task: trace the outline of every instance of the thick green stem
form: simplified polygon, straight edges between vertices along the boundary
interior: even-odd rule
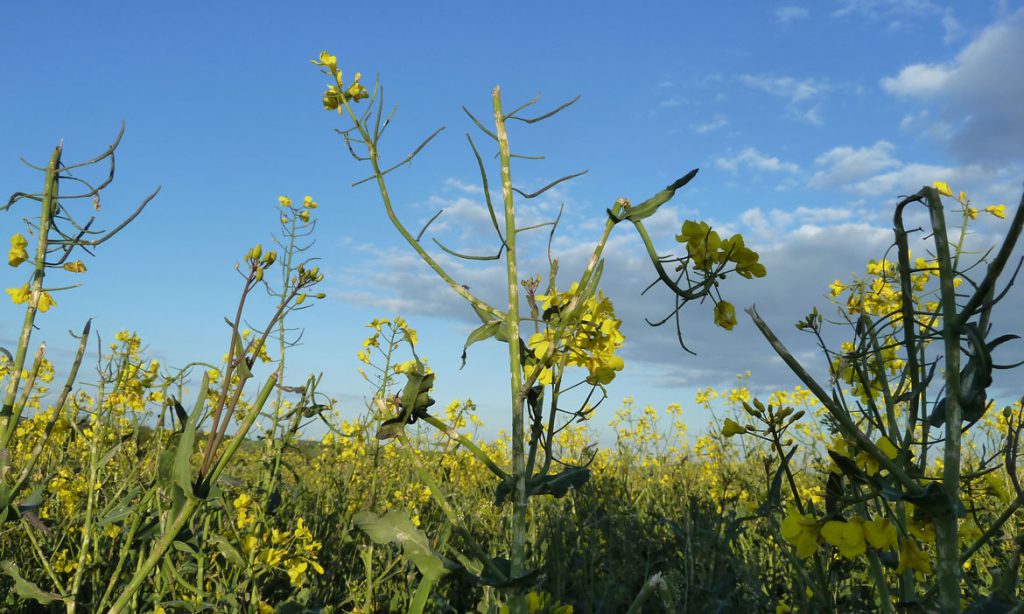
[[[959,555],[957,518],[952,511],[959,501],[961,453],[962,408],[960,401],[960,339],[961,327],[958,316],[955,291],[953,281],[954,276],[941,200],[935,188],[927,188],[925,192],[929,207],[939,269],[945,362],[944,367],[944,376],[946,388],[944,460],[942,484],[944,493],[948,500],[948,507],[944,512],[933,517],[936,534],[937,585],[939,589],[939,608],[943,611],[959,611],[961,598],[960,581],[961,564]]]
[[[45,261],[49,243],[49,235],[53,216],[57,210],[59,194],[59,168],[63,145],[58,145],[54,150],[47,168],[38,232],[33,274],[29,285],[30,295],[23,320],[22,329],[10,374],[10,378],[0,411],[0,449],[7,448],[14,433],[23,406],[15,413],[15,402],[32,330],[42,294],[42,286],[46,268]]]
[[[519,288],[516,245],[516,224],[510,165],[511,156],[501,101],[500,87],[495,87],[492,94],[495,123],[499,146],[500,170],[505,216],[505,234],[508,295],[508,309],[505,320],[508,332],[509,364],[512,400],[512,472],[514,483],[512,498],[510,569],[512,579],[525,573],[526,514],[528,505],[526,486],[526,468],[524,410],[524,397],[519,338]],[[513,598],[512,611],[517,612],[526,605],[521,599]]]

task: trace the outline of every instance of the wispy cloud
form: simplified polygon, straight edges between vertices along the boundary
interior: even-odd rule
[[[776,9],[775,14],[776,20],[781,23],[788,23],[799,20],[808,18],[810,14],[808,9],[798,6],[783,6]]]
[[[764,155],[753,147],[747,147],[736,156],[716,158],[715,165],[719,168],[731,171],[736,171],[743,167],[770,172],[797,173],[800,169],[799,165],[793,162],[782,161],[777,157]]]
[[[793,116],[815,125],[821,125],[823,121],[820,115],[819,103],[827,92],[832,88],[825,82],[809,78],[801,79],[789,76],[743,74],[739,78],[740,83],[749,87],[766,93],[786,101],[788,112]]]
[[[713,118],[710,121],[698,124],[694,127],[694,131],[698,133],[704,134],[712,132],[729,125],[729,120],[723,115],[719,114],[715,114]]]

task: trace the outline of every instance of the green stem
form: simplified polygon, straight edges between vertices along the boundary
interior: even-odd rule
[[[524,422],[524,397],[519,338],[519,290],[516,243],[516,224],[510,165],[511,156],[501,101],[500,85],[494,89],[492,95],[496,132],[498,138],[502,192],[505,216],[505,231],[508,309],[505,321],[508,330],[509,366],[512,401],[512,473],[514,484],[512,495],[513,512],[511,517],[510,572],[513,579],[525,573],[526,516],[528,505],[526,485],[526,464]],[[518,599],[513,599],[513,612],[517,613],[519,609]]]
[[[944,376],[946,387],[944,460],[942,486],[948,501],[948,508],[944,513],[933,515],[936,537],[937,583],[939,590],[939,608],[943,611],[959,611],[961,598],[960,581],[961,566],[959,561],[957,520],[952,507],[959,502],[959,491],[961,452],[962,409],[960,402],[960,325],[953,282],[954,275],[941,199],[935,188],[926,188],[925,193],[931,217],[931,222],[939,267],[945,361]]]
[[[58,145],[54,150],[47,168],[42,203],[33,273],[30,285],[30,296],[26,309],[14,362],[11,368],[10,379],[0,410],[0,449],[8,448],[16,428],[23,406],[15,413],[15,402],[34,322],[42,292],[42,285],[45,274],[45,259],[49,244],[49,235],[52,219],[57,210],[59,194],[59,170],[62,145]]]
[[[491,460],[489,456],[471,440],[454,429],[435,416],[427,414],[420,417],[421,419],[430,424],[439,430],[445,435],[451,439],[456,441],[464,447],[476,458],[502,480],[506,480],[509,476],[504,470]]]

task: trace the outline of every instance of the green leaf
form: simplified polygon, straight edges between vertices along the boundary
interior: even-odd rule
[[[572,467],[558,473],[546,475],[536,476],[528,480],[526,485],[527,496],[540,495],[551,495],[559,499],[567,494],[570,488],[579,488],[589,480],[591,473],[588,467]],[[495,492],[495,505],[500,506],[508,499],[512,492],[514,482],[511,476],[499,484]]]
[[[461,357],[462,361],[460,369],[465,366],[467,355],[467,351],[469,346],[475,343],[495,336],[502,329],[504,322],[495,320],[487,322],[478,328],[471,332],[466,341],[464,346],[464,350]],[[504,340],[507,342],[507,333]]]
[[[179,424],[179,429],[182,429],[188,420],[189,415],[178,400],[175,398],[171,398],[171,403]]]
[[[131,506],[124,502],[120,502],[113,507],[96,522],[96,526],[101,527],[112,524],[122,522],[134,513]],[[131,500],[131,497],[126,496],[125,500]]]
[[[757,511],[758,514],[763,514],[779,508],[781,504],[781,496],[782,480],[787,466],[797,450],[797,446],[794,446],[781,462],[775,473],[768,491],[767,497]]]
[[[102,456],[100,460],[98,466],[102,468],[106,466],[106,464],[110,462],[122,446],[124,440],[120,441],[105,453],[103,457]]]
[[[290,600],[279,604],[275,608],[275,614],[305,614],[311,611],[294,600]]]
[[[952,501],[938,483],[931,481],[921,494],[904,494],[903,499],[917,507],[932,517],[941,517],[951,514],[958,518],[964,518],[967,510],[961,501]]]
[[[699,169],[694,169],[668,186],[663,190],[638,205],[630,207],[617,221],[628,220],[635,223],[653,215],[661,206],[670,200],[678,189],[684,186],[697,175]]]
[[[239,377],[243,380],[248,379],[251,375],[245,352],[245,348],[241,337],[239,333],[233,329],[233,353],[232,360],[236,360],[236,367]]]
[[[591,473],[588,467],[572,467],[556,474],[544,476],[536,482],[530,490],[530,495],[539,494],[548,494],[558,498],[565,496],[571,488],[578,489],[589,480]]]
[[[425,578],[436,580],[448,572],[441,557],[432,550],[426,535],[415,526],[406,513],[400,510],[392,510],[380,516],[365,510],[356,514],[353,519],[354,523],[370,537],[377,544],[393,543],[401,547],[405,558],[411,561]]]
[[[179,487],[186,497],[190,498],[195,496],[193,487],[192,470],[190,460],[194,450],[198,418],[204,407],[209,383],[209,376],[205,372],[199,389],[197,402],[182,431],[175,453],[172,470],[173,481],[175,485]]]
[[[247,569],[248,565],[245,561],[241,554],[223,535],[218,534],[214,534],[209,537],[216,545],[219,551],[227,561],[240,569]]]
[[[414,369],[406,372],[407,382],[400,396],[399,405],[400,416],[384,421],[379,428],[376,434],[377,439],[383,440],[395,437],[403,431],[406,424],[414,423],[419,415],[435,402],[429,396],[429,391],[432,387],[435,375],[431,373],[424,373],[422,366],[419,362]]]
[[[501,571],[505,577],[501,578],[494,576],[490,566],[486,567],[484,571],[479,578],[480,582],[483,584],[505,590],[513,589],[525,592],[529,588],[536,584],[540,576],[541,571],[538,569],[528,571],[514,578],[511,573],[511,565],[509,560],[501,557],[491,559],[491,565]]]
[[[832,450],[828,450],[828,454],[835,463],[842,473],[849,477],[856,482],[863,484],[867,484],[871,482],[867,474],[857,466],[856,462],[851,459]]]
[[[55,593],[46,591],[40,588],[34,583],[23,578],[18,567],[15,563],[8,561],[4,561],[0,563],[0,569],[14,581],[14,592],[22,598],[36,601],[42,605],[47,605],[56,600],[62,600],[61,596]]]
[[[176,550],[192,556],[194,557],[198,555],[198,553],[193,546],[184,541],[176,540],[172,542],[172,547]]]
[[[471,305],[481,322],[485,324],[496,318],[494,315],[479,307],[475,304]],[[506,316],[503,312],[497,311],[498,320],[504,321]]]

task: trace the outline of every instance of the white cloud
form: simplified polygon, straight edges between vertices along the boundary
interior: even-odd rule
[[[868,147],[838,146],[816,157],[815,164],[819,168],[806,183],[809,187],[822,190],[840,189],[849,193],[873,197],[893,197],[914,192],[924,185],[930,185],[937,180],[945,181],[958,190],[967,191],[977,201],[999,202],[1014,197],[1017,187],[1011,184],[1022,176],[1022,165],[1013,163],[1000,166],[987,165],[982,163],[955,165],[902,161],[895,156],[895,146],[887,141],[881,140]],[[917,120],[913,118],[909,122],[912,126]]]
[[[930,114],[928,110],[924,109],[917,112],[905,115],[900,122],[900,129],[904,131],[908,131],[913,129],[927,120]]]
[[[934,121],[941,126],[929,133],[963,162],[1021,160],[1024,155],[1024,77],[1024,9],[1013,14],[983,31],[951,60],[938,63],[922,63],[905,66],[896,76],[883,78],[880,85],[886,92],[901,97],[937,105],[941,111]]]
[[[944,166],[914,163],[905,165],[898,169],[868,177],[846,186],[847,191],[857,194],[868,196],[894,196],[900,194],[906,194],[915,192],[923,186],[930,185],[939,178],[946,178],[963,175],[952,168]]]
[[[961,35],[963,29],[961,24],[955,17],[951,9],[947,9],[944,14],[941,22],[944,30],[944,43],[949,44]]]
[[[799,165],[793,162],[785,162],[776,157],[763,156],[755,147],[747,147],[739,154],[730,158],[721,157],[715,160],[716,166],[725,170],[736,171],[742,166],[764,171],[773,172],[795,173],[800,170]]]
[[[787,109],[790,115],[812,124],[819,125],[823,124],[819,109],[819,104],[822,98],[831,90],[831,86],[825,82],[813,79],[800,79],[790,76],[758,75],[744,74],[739,76],[739,81],[744,85],[787,101]]]
[[[812,79],[806,79],[802,80],[787,76],[779,77],[763,75],[755,75],[745,74],[740,76],[740,81],[746,85],[773,95],[789,99],[793,102],[801,102],[822,93],[823,88],[822,84]]]
[[[948,86],[955,71],[948,66],[938,65],[915,64],[904,67],[896,77],[887,77],[882,79],[881,84],[886,92],[900,96],[925,96],[941,92]]]
[[[711,120],[707,122],[699,124],[694,128],[695,131],[703,134],[712,132],[729,125],[728,119],[724,116],[720,114],[715,114]]]
[[[826,168],[815,173],[808,182],[810,187],[821,189],[844,186],[884,170],[900,166],[900,162],[890,155],[895,146],[881,139],[871,146],[858,148],[847,146],[836,147],[816,158],[815,164]]]
[[[445,182],[445,186],[468,194],[479,195],[483,195],[483,185],[466,183],[456,178],[448,178]]]
[[[901,18],[940,13],[944,12],[942,8],[930,0],[842,0],[841,7],[833,12],[834,18],[854,14],[872,19],[890,19],[890,27],[895,30],[903,24]]]
[[[801,19],[809,18],[809,12],[806,8],[798,6],[783,6],[776,9],[775,14],[776,19],[781,23],[787,23]]]

